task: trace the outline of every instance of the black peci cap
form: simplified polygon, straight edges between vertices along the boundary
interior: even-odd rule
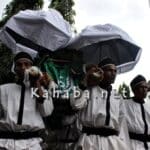
[[[146,81],[145,77],[141,75],[137,75],[131,82],[130,85],[133,91],[134,88],[135,90],[135,87],[141,83]]]
[[[19,52],[19,54],[18,52],[14,58],[14,62],[15,62],[20,59],[23,58],[29,59],[32,63],[33,61],[32,57],[27,53],[25,52]]]
[[[99,67],[103,68],[109,65],[113,65],[111,64],[116,65],[114,61],[110,58],[106,57],[108,58],[104,58],[98,65]]]

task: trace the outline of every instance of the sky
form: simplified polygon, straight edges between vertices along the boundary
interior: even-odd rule
[[[89,25],[104,24],[108,23],[113,24],[121,28],[128,33],[133,40],[142,48],[142,54],[140,59],[134,69],[126,73],[118,75],[116,79],[116,81],[114,85],[116,88],[123,82],[127,83],[129,85],[130,81],[138,74],[142,74],[143,75],[148,79],[146,80],[150,80],[150,70],[149,66],[150,62],[150,48],[149,43],[150,43],[149,39],[150,31],[150,13],[149,0],[142,0],[144,1],[138,0],[74,0],[75,4],[74,8],[76,12],[75,23],[75,27],[76,27],[78,32],[79,32],[84,28]],[[4,0],[1,2],[0,9],[0,17],[2,16],[3,8],[12,0]],[[48,0],[45,0],[46,4],[44,8],[45,9],[47,8]]]

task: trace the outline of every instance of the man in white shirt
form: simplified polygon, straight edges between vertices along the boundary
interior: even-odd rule
[[[49,96],[45,98],[43,95],[44,94],[43,89],[40,83],[39,78],[36,79],[36,81],[34,77],[34,85],[32,79],[32,85],[31,84],[26,84],[25,77],[25,73],[27,68],[28,70],[33,65],[33,61],[31,56],[28,54],[24,52],[20,52],[15,56],[14,61],[14,70],[16,74],[17,78],[17,83],[13,83],[1,85],[0,88],[0,103],[1,107],[0,122],[0,147],[2,147],[9,150],[22,150],[26,149],[31,150],[41,150],[42,148],[43,139],[45,135],[45,126],[42,117],[45,117],[51,114],[53,110],[53,106],[52,101],[50,96]],[[37,88],[37,97],[32,95],[32,87]]]
[[[116,66],[114,62],[109,58],[106,58],[100,62],[99,66],[103,71],[104,78],[97,85],[88,87],[86,91],[83,91],[83,92],[82,96],[74,101],[74,108],[78,109],[82,109],[79,115],[79,120],[81,121],[82,127],[82,134],[77,144],[76,145],[76,149],[80,148],[83,150],[101,150],[99,149],[108,150],[125,150],[130,149],[130,144],[128,144],[128,135],[124,135],[127,133],[125,133],[122,125],[125,125],[124,113],[124,109],[121,96],[117,94],[116,90],[112,90],[111,84],[114,83],[116,76]],[[89,93],[89,99],[86,95],[88,89]],[[122,131],[122,136],[120,136]]]
[[[131,81],[130,85],[134,95],[132,98],[124,101],[125,105],[125,110],[127,123],[130,137],[131,141],[132,149],[135,150],[150,150],[150,110],[150,105],[149,101],[145,102],[148,90],[148,85],[146,80],[144,76],[140,75],[138,75]]]

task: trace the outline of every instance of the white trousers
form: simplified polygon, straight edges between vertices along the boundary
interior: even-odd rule
[[[0,147],[6,148],[8,150],[42,150],[41,145],[40,147],[40,142],[42,142],[42,139],[40,138],[33,138],[29,139],[21,140],[5,139],[0,139]]]

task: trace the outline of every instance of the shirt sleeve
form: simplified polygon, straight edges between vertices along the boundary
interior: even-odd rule
[[[0,121],[2,118],[3,120],[6,114],[5,113],[4,107],[3,106],[7,107],[6,106],[5,101],[6,103],[5,97],[6,97],[4,93],[2,91],[3,88],[0,86]]]
[[[131,145],[129,136],[127,124],[125,116],[125,107],[123,98],[121,96],[120,104],[120,108],[119,121],[120,131],[119,136],[131,149]]]
[[[42,117],[45,117],[51,115],[52,111],[53,111],[54,107],[51,95],[48,93],[46,98],[45,98],[43,103],[37,103],[38,109],[41,114]]]
[[[89,91],[87,90],[81,91],[83,90],[78,90],[79,94],[78,98],[77,96],[76,98],[75,94],[72,94],[70,99],[70,103],[73,109],[78,110],[84,108],[87,104],[87,102],[89,98]]]

